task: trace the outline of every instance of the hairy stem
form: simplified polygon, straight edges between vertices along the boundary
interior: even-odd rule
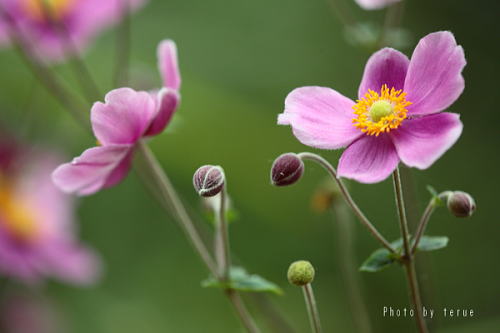
[[[429,203],[425,209],[423,214],[421,218],[414,238],[413,243],[411,250],[411,254],[413,255],[415,253],[421,238],[423,235],[427,226],[429,221],[432,214],[435,210],[436,206],[435,205],[434,199],[435,198],[431,199]]]
[[[413,304],[416,315],[417,326],[420,333],[427,333],[428,331],[422,311],[423,309],[416,275],[415,266],[410,246],[410,242],[405,208],[399,168],[397,168],[393,174],[393,178],[394,188],[400,224],[400,229],[403,242],[404,254],[403,261],[410,290],[410,299]]]
[[[307,309],[311,327],[313,333],[320,333],[322,332],[319,313],[317,307],[315,298],[312,287],[310,282],[302,287],[306,304]]]
[[[395,251],[388,241],[380,233],[376,228],[368,219],[354,201],[351,196],[345,185],[343,184],[342,180],[337,177],[337,174],[335,169],[329,162],[319,155],[307,152],[303,152],[298,154],[299,158],[316,162],[324,168],[338,185],[344,198],[355,214],[361,222],[378,241],[387,249],[391,252],[395,254]]]
[[[220,194],[220,203],[219,210],[217,214],[217,231],[216,229],[217,236],[216,240],[218,244],[216,244],[216,248],[218,253],[217,257],[219,266],[219,274],[223,280],[228,281],[230,277],[230,268],[231,264],[230,253],[229,239],[228,232],[228,226],[226,218],[226,214],[227,194],[226,186],[227,182],[225,182],[224,186]]]
[[[225,292],[229,300],[233,306],[241,321],[248,332],[249,333],[260,333],[260,329],[258,328],[243,302],[240,295],[235,290],[231,289],[226,289]]]

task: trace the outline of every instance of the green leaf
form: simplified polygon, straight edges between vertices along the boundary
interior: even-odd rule
[[[387,267],[396,262],[396,256],[388,250],[384,248],[380,248],[371,254],[365,261],[360,268],[360,271],[371,272],[376,272],[381,270]]]
[[[241,267],[231,267],[230,272],[230,280],[226,282],[221,282],[214,277],[210,277],[202,282],[202,287],[207,287],[227,289],[232,289],[244,292],[268,292],[280,295],[284,292],[275,284],[257,275],[247,273],[245,269]]]
[[[443,200],[439,197],[439,193],[430,185],[427,185],[427,189],[430,193],[432,197],[433,203],[435,207],[444,206],[444,204]]]
[[[376,249],[365,261],[360,268],[360,271],[371,272],[377,272],[399,261],[403,252],[403,241],[401,237],[390,244],[396,251],[395,255],[385,248]],[[449,241],[448,237],[442,236],[422,236],[417,247],[417,250],[422,251],[434,251],[446,247]]]
[[[417,250],[422,251],[432,251],[440,249],[446,247],[449,241],[449,238],[445,236],[422,236],[417,246]]]

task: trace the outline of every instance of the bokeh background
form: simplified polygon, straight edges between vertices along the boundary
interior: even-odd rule
[[[294,138],[289,127],[276,126],[276,115],[282,111],[284,98],[293,88],[305,85],[331,86],[354,99],[366,60],[373,50],[355,44],[332,9],[328,0],[264,0],[242,1],[218,0],[153,0],[132,18],[132,86],[149,88],[161,84],[156,68],[156,44],[165,37],[177,40],[183,79],[181,107],[171,127],[150,144],[203,230],[209,230],[190,180],[194,171],[203,164],[220,164],[225,168],[230,196],[240,218],[231,225],[231,242],[234,253],[247,269],[279,284],[286,294],[270,297],[299,332],[307,332],[309,328],[301,291],[286,282],[286,269],[293,260],[309,259],[318,271],[314,285],[325,332],[354,332],[353,320],[340,270],[332,215],[312,213],[310,203],[312,194],[325,175],[319,167],[307,163],[305,177],[293,187],[277,188],[270,186],[269,171],[274,158],[284,152],[309,150]],[[472,193],[478,204],[477,213],[470,219],[458,220],[441,208],[430,222],[429,235],[448,235],[452,241],[446,249],[421,256],[427,273],[422,276],[429,306],[474,309],[474,318],[444,318],[440,313],[431,323],[436,332],[498,332],[500,325],[500,291],[498,197],[499,134],[497,122],[499,61],[498,26],[499,1],[492,0],[407,0],[401,25],[407,32],[405,53],[409,55],[419,38],[436,30],[451,30],[465,50],[468,64],[465,70],[466,90],[451,111],[460,113],[466,129],[457,144],[427,171],[406,170],[404,179],[414,184],[414,205],[420,213],[429,197],[425,187],[430,184],[439,190],[458,189]],[[200,288],[200,282],[208,275],[179,229],[145,190],[135,172],[123,184],[79,201],[78,214],[82,238],[98,250],[106,264],[105,276],[96,286],[80,289],[50,281],[46,292],[66,322],[67,333],[238,332],[242,330],[227,301],[218,290]],[[70,158],[95,143],[37,83],[14,51],[0,52],[0,103],[2,125],[25,140],[63,151]],[[404,270],[395,266],[377,274],[361,273],[363,293],[375,332],[411,332],[414,326],[412,318],[383,318],[382,306],[405,307],[408,303]],[[399,238],[391,181],[373,185],[349,183],[354,197],[388,239]],[[106,31],[84,57],[103,92],[111,89],[115,58],[115,31]],[[356,266],[379,246],[354,219]],[[343,1],[358,21],[382,24],[385,11],[364,12],[351,0]],[[269,331],[261,306],[250,296],[249,303],[264,331]],[[79,88],[66,65],[56,66],[70,85]],[[335,165],[340,152],[320,151]]]

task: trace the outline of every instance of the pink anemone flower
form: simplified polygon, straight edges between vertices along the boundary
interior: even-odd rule
[[[0,40],[5,42],[9,40],[1,37],[9,34],[9,29],[16,28],[27,41],[36,55],[51,61],[62,61],[69,52],[78,52],[83,51],[92,39],[102,30],[119,22],[128,11],[136,10],[146,0],[0,0]]]
[[[55,278],[73,284],[91,284],[99,277],[100,263],[93,251],[81,245],[76,237],[73,212],[73,200],[54,186],[51,180],[51,171],[60,163],[60,159],[51,153],[13,148],[10,143],[0,145],[0,274],[30,284],[37,284],[47,277]]]
[[[361,7],[366,10],[372,10],[381,9],[388,6],[400,1],[402,0],[355,0],[357,4]]]
[[[285,110],[278,118],[278,124],[291,125],[294,134],[303,144],[322,149],[338,149],[347,147],[340,158],[338,169],[338,176],[353,179],[363,183],[374,183],[386,179],[395,169],[401,160],[406,166],[427,169],[454,144],[461,134],[463,126],[458,114],[441,112],[458,99],[464,88],[464,80],[461,73],[466,63],[462,47],[458,46],[451,32],[434,32],[421,39],[416,47],[410,60],[403,54],[391,48],[385,48],[372,55],[366,65],[358,93],[359,100],[355,102],[332,89],[314,86],[297,88],[288,95],[285,101]]]
[[[169,123],[178,105],[180,98],[178,91],[180,87],[180,77],[177,60],[177,52],[175,43],[169,39],[161,42],[158,48],[159,67],[164,86],[159,92],[138,92],[129,88],[122,88],[111,91],[105,96],[105,103],[98,102],[93,105],[91,112],[91,120],[93,131],[100,145],[85,151],[71,162],[60,166],[53,172],[53,181],[64,192],[82,195],[90,195],[102,189],[111,187],[123,180],[130,170],[134,150],[139,140],[161,133]]]

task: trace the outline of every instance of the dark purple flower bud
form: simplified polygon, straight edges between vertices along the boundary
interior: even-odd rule
[[[224,185],[225,178],[223,169],[220,166],[206,165],[199,168],[195,173],[193,177],[193,184],[195,189],[200,196],[207,197],[211,197],[216,195],[223,189]]]
[[[274,162],[272,166],[271,173],[271,180],[273,185],[278,186],[285,186],[290,185],[295,183],[299,180],[303,173],[304,169],[304,165],[303,161],[299,158],[297,154],[291,153],[286,153],[279,156]]]
[[[455,191],[448,195],[447,206],[450,212],[457,217],[468,217],[472,215],[476,209],[476,205],[474,199],[467,193],[460,191]]]

